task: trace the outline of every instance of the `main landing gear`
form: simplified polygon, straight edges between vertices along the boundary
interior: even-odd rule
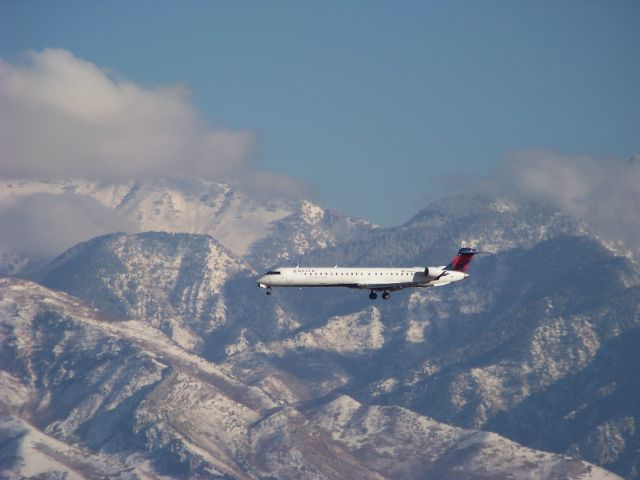
[[[377,295],[374,290],[371,290],[371,294],[370,292],[369,297],[372,301],[373,300],[377,299]],[[385,290],[382,294],[382,298],[385,300],[389,299],[390,297],[390,293],[386,291]]]
[[[266,291],[266,295],[271,295],[272,293],[271,287],[267,287]]]

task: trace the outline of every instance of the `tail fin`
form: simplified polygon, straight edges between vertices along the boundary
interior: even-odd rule
[[[466,271],[474,255],[478,253],[477,249],[469,248],[461,248],[458,253],[454,258],[449,265],[445,267],[445,270],[452,270],[464,272]]]

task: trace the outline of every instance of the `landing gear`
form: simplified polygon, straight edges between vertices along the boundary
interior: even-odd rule
[[[372,290],[370,294],[369,293],[369,297],[372,301],[373,300],[377,299],[377,294]]]
[[[386,300],[390,298],[390,293],[386,291],[384,291],[382,295],[382,297],[385,301]]]
[[[272,293],[272,291],[270,287],[268,287],[266,291],[266,295],[271,295]]]

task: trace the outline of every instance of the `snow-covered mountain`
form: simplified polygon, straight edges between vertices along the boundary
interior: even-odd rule
[[[408,441],[403,424],[384,423],[399,438],[393,454],[405,460],[371,469],[379,461],[364,452],[386,452],[375,431],[370,439],[361,430],[359,440],[342,440],[343,431],[355,434],[352,425],[368,425],[381,412],[404,419],[429,417],[455,426],[497,432],[531,447],[566,454],[604,466],[630,479],[639,477],[640,416],[634,340],[640,324],[639,265],[613,251],[583,223],[540,205],[471,194],[453,196],[434,203],[399,227],[382,228],[333,212],[306,201],[263,204],[228,185],[188,179],[112,185],[76,182],[15,182],[0,198],[8,206],[24,193],[48,187],[55,196],[70,191],[87,194],[141,226],[180,233],[109,234],[78,245],[30,276],[49,287],[70,293],[113,318],[131,318],[166,335],[164,341],[216,362],[216,368],[242,385],[252,385],[279,405],[277,414],[260,425],[260,474],[293,479],[314,452],[301,447],[298,466],[277,464],[284,446],[315,436],[331,442],[327,452],[341,451],[338,470],[359,464],[350,474],[364,478],[411,478],[409,473],[429,469],[435,477],[447,476],[441,466],[417,464],[403,453],[407,441],[424,447],[425,429]],[[269,298],[254,284],[257,271],[274,264],[327,265],[419,265],[447,263],[460,245],[472,245],[498,254],[474,258],[468,282],[446,288],[395,292],[389,301],[371,303],[364,292],[338,289],[278,290]],[[434,460],[453,469],[463,459],[450,453],[449,460]],[[521,478],[548,478],[556,475],[533,470]],[[348,420],[330,422],[315,416],[319,411]],[[235,244],[236,221],[244,225],[239,231],[244,243]],[[314,469],[320,478],[343,477]]]
[[[32,195],[71,196],[82,196],[91,198],[117,213],[138,232],[155,231],[182,233],[209,234],[235,255],[245,255],[262,267],[264,262],[288,258],[292,253],[300,255],[314,248],[323,248],[356,236],[362,231],[371,230],[375,226],[365,221],[348,217],[338,212],[327,210],[308,200],[289,200],[278,198],[259,198],[229,183],[190,177],[115,182],[100,182],[77,179],[41,181],[24,179],[0,180],[0,210],[8,209]],[[270,252],[267,259],[264,255],[266,249]],[[4,271],[10,271],[8,264]]]
[[[447,426],[400,407],[366,406],[342,394],[297,405],[278,399],[260,387],[248,385],[225,373],[220,367],[182,349],[161,332],[141,321],[119,321],[72,297],[23,280],[0,277],[0,472],[3,478],[223,478],[254,479],[263,478],[408,479],[429,477],[446,478],[555,478],[612,479],[618,477],[585,462],[525,448],[498,435]]]
[[[254,275],[255,273],[248,264],[235,256],[209,236],[171,233],[150,232],[133,235],[119,233],[102,236],[75,246],[38,272],[36,278],[41,284],[53,286],[91,303],[102,311],[123,318],[140,319],[159,329],[181,346],[192,351],[201,351],[204,339],[227,321],[227,301],[224,292],[226,283],[237,274]]]

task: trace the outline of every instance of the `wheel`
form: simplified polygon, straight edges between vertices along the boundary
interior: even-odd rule
[[[269,288],[266,292],[266,295],[271,295],[272,293],[272,292]]]
[[[376,293],[372,291],[369,295],[369,297],[372,301],[373,300],[377,299],[377,295]]]
[[[390,298],[390,293],[385,291],[382,295],[382,297],[385,301],[386,300]]]

